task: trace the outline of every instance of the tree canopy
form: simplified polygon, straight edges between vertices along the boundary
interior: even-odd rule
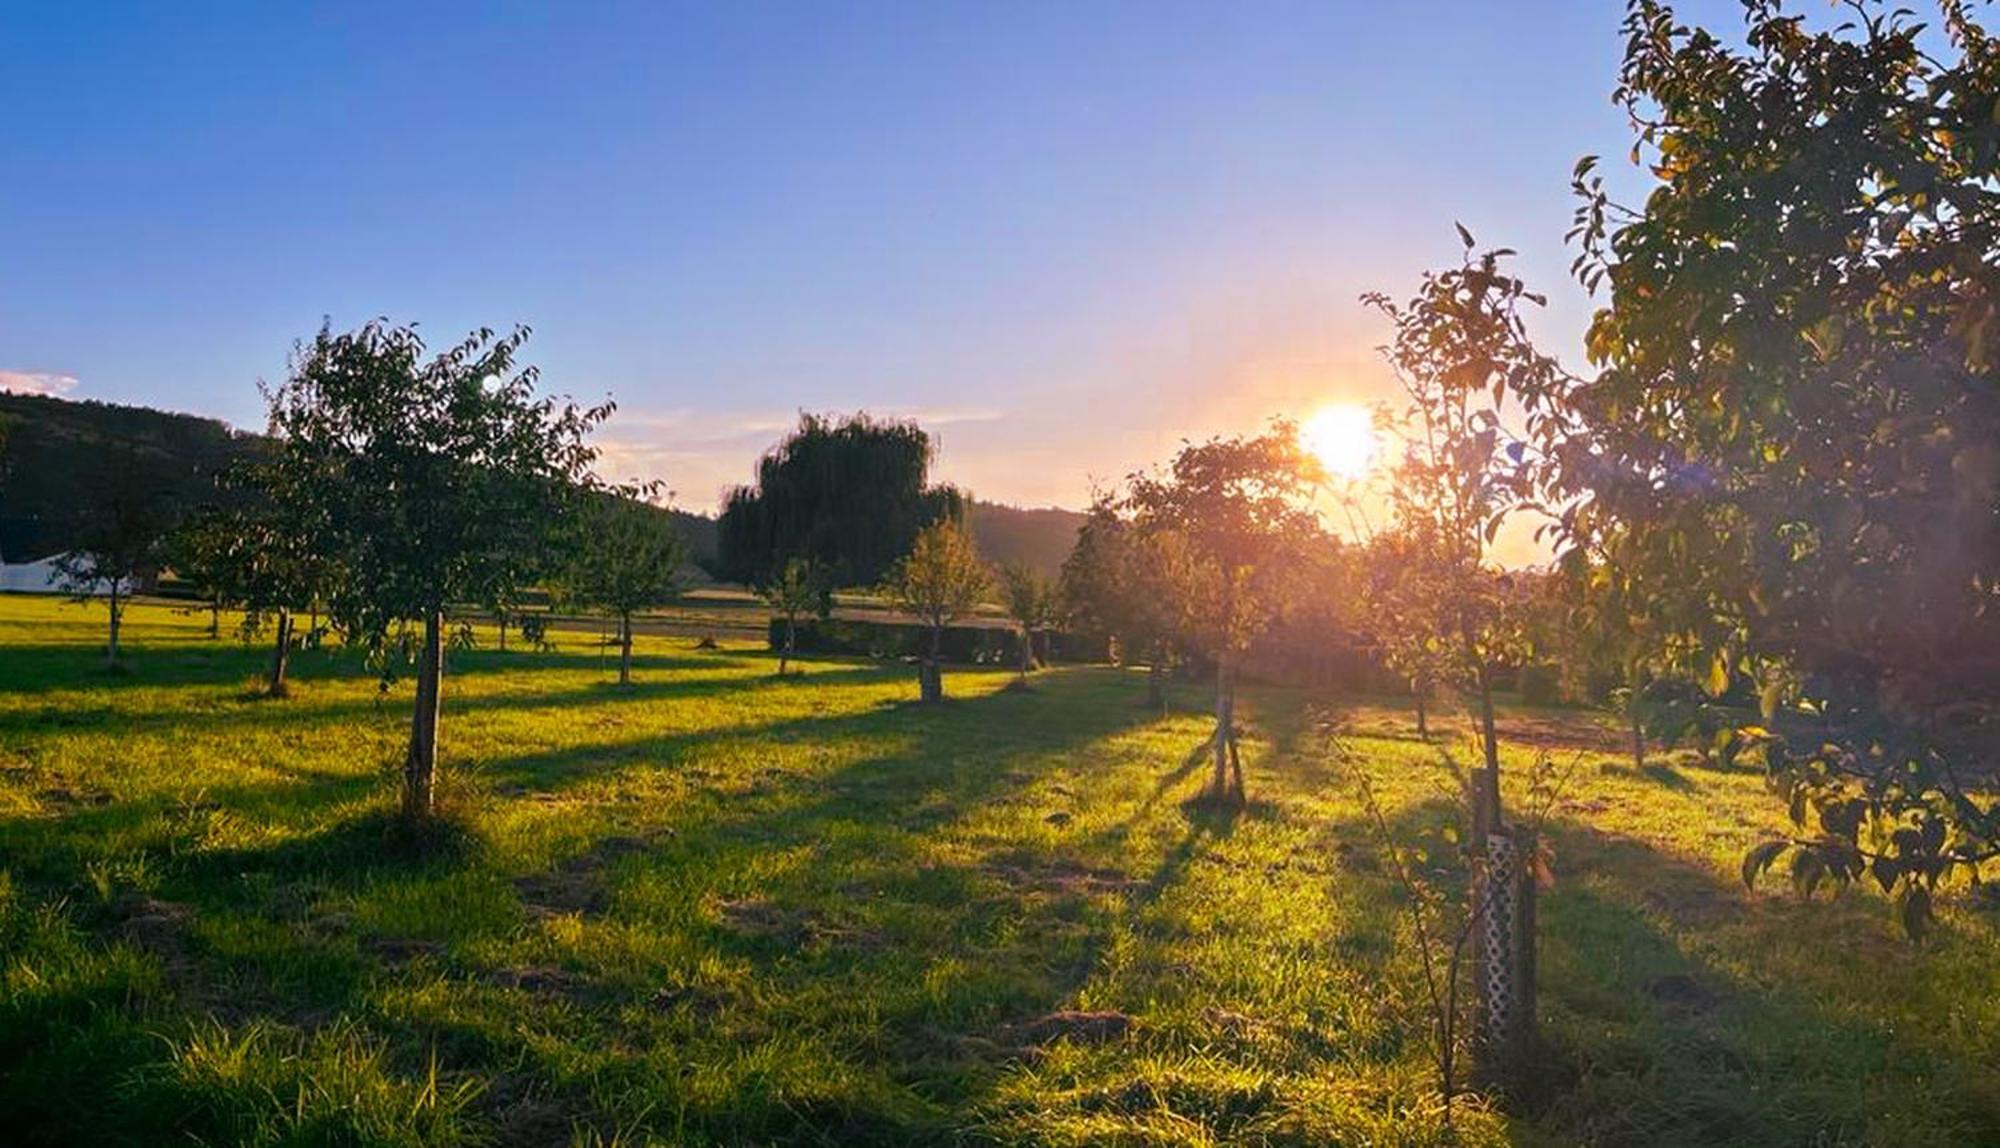
[[[939,520],[963,521],[963,499],[956,487],[928,484],[935,446],[927,433],[913,421],[878,419],[864,413],[845,418],[802,414],[798,428],[758,461],[756,483],[729,491],[718,524],[718,562],[723,577],[757,586],[780,574],[792,558],[807,559],[840,587],[877,584],[910,549],[919,533]]]

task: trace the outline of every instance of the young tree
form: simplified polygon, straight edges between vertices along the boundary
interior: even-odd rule
[[[2000,813],[1987,784],[1991,744],[1976,732],[2000,704],[2000,388],[2000,292],[1992,268],[2000,237],[1992,110],[2000,91],[2000,45],[1964,3],[1940,3],[1932,29],[1882,3],[1855,3],[1837,26],[1818,25],[1765,3],[1745,7],[1745,46],[1679,22],[1665,3],[1637,0],[1628,8],[1626,53],[1617,94],[1639,134],[1634,151],[1658,179],[1638,211],[1610,202],[1589,158],[1577,166],[1579,276],[1608,295],[1588,334],[1597,376],[1550,411],[1564,539],[1631,581],[1662,639],[1679,643],[1715,694],[1741,681],[1762,693],[1764,722],[1744,735],[1757,744],[1799,827],[1746,858],[1746,879],[1788,854],[1800,890],[1868,874],[1896,896],[1906,927],[1923,928],[1937,883],[2000,854]]]
[[[1055,584],[1030,566],[1019,562],[1003,564],[999,571],[999,586],[1005,608],[1019,629],[1020,645],[1018,668],[1019,679],[1024,682],[1028,673],[1037,666],[1036,636],[1056,623],[1060,604]]]
[[[941,701],[944,697],[940,664],[942,634],[947,625],[972,611],[989,586],[985,569],[964,529],[951,521],[940,521],[920,532],[909,554],[895,566],[884,589],[898,608],[922,621],[928,629],[927,650],[920,662],[920,700],[927,704]]]
[[[99,465],[81,479],[85,489],[73,549],[56,559],[58,581],[81,600],[89,601],[102,589],[110,615],[106,658],[107,668],[119,665],[121,628],[128,599],[137,581],[157,570],[161,546],[175,525],[177,509],[163,469],[133,450],[98,459]]]
[[[208,637],[212,640],[221,638],[220,620],[230,574],[231,533],[226,512],[211,508],[189,515],[168,535],[162,547],[165,563],[177,577],[196,590],[209,613]]]
[[[794,557],[786,561],[775,576],[756,587],[756,592],[785,624],[785,634],[777,673],[781,677],[786,674],[790,660],[796,656],[797,622],[800,615],[811,612],[823,618],[830,614],[832,599],[823,571],[807,559]]]
[[[630,685],[634,613],[677,600],[683,589],[681,571],[687,547],[666,510],[650,501],[658,496],[658,485],[625,487],[590,495],[574,536],[568,591],[577,601],[609,612],[618,621],[619,685]]]
[[[415,330],[376,321],[345,335],[323,330],[295,355],[289,380],[268,394],[272,433],[283,442],[277,458],[323,522],[343,568],[327,604],[337,624],[385,667],[392,638],[419,629],[417,689],[404,774],[404,812],[425,819],[434,809],[446,631],[458,609],[509,600],[526,577],[551,530],[567,515],[578,490],[592,484],[587,433],[611,411],[609,405],[591,409],[534,394],[539,372],[516,362],[527,329],[500,337],[485,329],[431,358]]]
[[[1329,542],[1309,504],[1310,490],[1320,474],[1317,462],[1300,446],[1294,424],[1278,420],[1264,435],[1185,446],[1165,471],[1132,475],[1124,504],[1140,537],[1150,539],[1178,613],[1177,630],[1215,665],[1216,725],[1212,741],[1213,772],[1207,793],[1212,800],[1243,800],[1243,780],[1233,721],[1238,660],[1288,606],[1309,563]]]
[[[1438,688],[1452,682],[1458,659],[1451,654],[1451,603],[1447,597],[1449,588],[1435,576],[1439,568],[1432,558],[1433,548],[1421,530],[1399,526],[1369,537],[1362,563],[1362,603],[1358,624],[1386,668],[1401,677],[1412,692],[1418,736],[1429,737],[1429,706]]]
[[[1176,565],[1165,552],[1164,537],[1142,535],[1111,494],[1096,496],[1061,570],[1059,595],[1068,610],[1073,627],[1117,639],[1121,660],[1128,664],[1143,660],[1148,666],[1146,705],[1164,711],[1166,705],[1165,674],[1173,661],[1176,617],[1165,573]]]
[[[1521,304],[1543,302],[1500,268],[1507,250],[1474,255],[1472,236],[1460,227],[1466,253],[1460,267],[1425,275],[1417,295],[1401,305],[1376,292],[1364,298],[1391,320],[1395,333],[1383,353],[1409,398],[1402,419],[1403,452],[1392,468],[1389,499],[1402,556],[1414,579],[1414,620],[1427,627],[1426,640],[1440,659],[1433,665],[1473,699],[1484,766],[1474,774],[1471,798],[1475,849],[1502,823],[1499,749],[1493,702],[1493,668],[1524,653],[1523,617],[1514,607],[1514,582],[1495,565],[1489,551],[1499,526],[1527,495],[1526,442],[1509,433],[1502,417],[1510,395],[1545,395],[1563,376],[1559,364],[1533,347],[1520,314]]]
[[[1521,318],[1522,304],[1542,302],[1500,266],[1508,251],[1474,254],[1473,236],[1459,227],[1465,251],[1459,267],[1425,275],[1416,296],[1400,305],[1377,293],[1365,299],[1389,318],[1395,331],[1383,353],[1409,396],[1403,420],[1403,452],[1394,467],[1388,499],[1415,583],[1416,616],[1441,659],[1438,666],[1473,702],[1484,764],[1469,778],[1473,888],[1480,1071],[1493,1084],[1510,1088],[1532,1061],[1534,998],[1533,832],[1505,822],[1501,799],[1499,743],[1494,711],[1493,670],[1501,664],[1525,661],[1526,614],[1522,582],[1497,567],[1489,551],[1503,520],[1533,494],[1528,442],[1510,432],[1504,418],[1510,399],[1539,401],[1567,380],[1558,363],[1534,349]]]

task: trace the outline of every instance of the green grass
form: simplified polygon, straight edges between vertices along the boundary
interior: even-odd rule
[[[808,659],[804,677],[779,681],[760,650],[695,651],[686,637],[643,640],[631,690],[580,634],[553,653],[455,652],[446,694],[447,823],[416,841],[390,817],[409,698],[337,650],[301,654],[290,700],[253,697],[263,651],[203,637],[204,619],[144,606],[131,615],[125,673],[98,670],[102,610],[0,596],[0,1128],[20,1144],[1256,1143],[1439,1144],[1417,972],[1399,899],[1356,798],[1356,770],[1368,772],[1397,833],[1412,841],[1450,818],[1441,752],[1463,755],[1461,730],[1420,743],[1401,709],[1269,690],[1249,695],[1248,810],[1228,818],[1185,805],[1203,780],[1187,752],[1206,732],[1193,691],[1167,720],[1140,707],[1140,679],[1109,668],[1060,668],[1016,692],[1007,673],[951,673],[952,704],[924,712],[902,667]],[[1964,1145],[2000,1141],[2000,955],[1991,914],[1967,898],[1946,906],[1939,937],[1913,947],[1865,891],[1807,906],[1736,882],[1741,850],[1780,816],[1755,774],[1670,766],[1640,774],[1615,764],[1614,738],[1576,714],[1509,711],[1510,773],[1521,779],[1538,746],[1583,762],[1551,824],[1558,881],[1542,900],[1542,1007],[1554,1093],[1529,1112],[1461,1111],[1463,1143]],[[1344,712],[1352,755],[1334,761],[1312,730],[1316,703]],[[1129,1016],[1129,1030],[1101,1031],[1065,1012]]]

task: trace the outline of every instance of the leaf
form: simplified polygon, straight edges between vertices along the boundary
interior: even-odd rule
[[[1742,864],[1742,877],[1746,888],[1754,888],[1756,878],[1772,865],[1789,843],[1783,840],[1769,840],[1759,844],[1748,851]]]
[[[1703,684],[1706,691],[1711,697],[1719,697],[1726,693],[1730,684],[1730,669],[1727,654],[1723,651],[1717,651],[1711,661]]]
[[[1467,228],[1461,223],[1455,221],[1454,226],[1464,246],[1468,250],[1475,246],[1475,242],[1474,238]]]

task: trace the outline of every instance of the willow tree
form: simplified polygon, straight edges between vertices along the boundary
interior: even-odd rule
[[[327,604],[336,624],[389,674],[395,650],[414,644],[417,684],[404,776],[403,811],[412,818],[426,818],[434,809],[447,630],[455,625],[469,641],[469,624],[460,612],[514,599],[549,538],[573,510],[577,490],[591,484],[588,433],[612,408],[583,409],[568,400],[537,395],[538,371],[517,361],[527,329],[499,337],[484,329],[432,356],[415,330],[378,321],[341,335],[325,328],[294,354],[289,379],[267,393],[272,434],[280,440],[279,464],[326,529],[326,542],[342,563]]]
[[[1303,574],[1329,543],[1309,500],[1320,473],[1318,463],[1299,443],[1295,424],[1279,419],[1265,434],[1186,445],[1165,469],[1131,475],[1122,505],[1139,537],[1147,539],[1161,563],[1161,583],[1175,604],[1176,626],[1187,643],[1214,663],[1216,725],[1212,737],[1212,773],[1206,796],[1216,800],[1243,800],[1244,786],[1234,718],[1237,677],[1241,659],[1287,607],[1304,584]]]
[[[920,700],[926,704],[942,701],[944,696],[940,661],[943,632],[952,622],[971,613],[989,587],[988,576],[965,529],[954,522],[941,521],[919,533],[908,555],[895,565],[884,587],[889,597],[899,609],[919,619],[926,628],[926,647],[919,664]]]
[[[564,593],[581,604],[608,612],[618,623],[619,685],[631,684],[634,615],[643,610],[672,603],[684,590],[681,568],[686,560],[686,547],[668,510],[651,502],[660,495],[658,484],[614,488],[587,496],[568,545]]]
[[[1587,337],[1598,375],[1568,398],[1560,476],[1575,506],[1564,522],[1568,535],[1635,580],[1640,599],[1658,604],[1714,689],[1757,690],[1765,720],[1747,731],[1798,826],[1746,858],[1746,879],[1786,856],[1799,889],[1869,875],[1897,897],[1907,927],[1922,929],[1936,884],[2000,854],[2000,810],[1987,783],[1992,744],[1983,733],[2000,704],[2000,286],[1992,254],[2000,248],[2000,46],[1967,4],[1939,3],[1932,26],[1884,4],[1857,2],[1839,21],[1811,22],[1764,3],[1747,5],[1742,42],[1682,24],[1665,3],[1632,3],[1618,97],[1636,125],[1635,154],[1657,181],[1637,209],[1612,202],[1588,159],[1579,165],[1578,274],[1606,296]]]
[[[941,520],[963,521],[963,498],[954,487],[928,483],[935,444],[915,422],[875,418],[863,413],[842,419],[804,414],[797,429],[758,460],[756,483],[729,491],[718,524],[718,564],[724,577],[759,587],[776,577],[793,558],[808,561],[836,586],[865,586],[877,584],[913,544],[920,531]]]

